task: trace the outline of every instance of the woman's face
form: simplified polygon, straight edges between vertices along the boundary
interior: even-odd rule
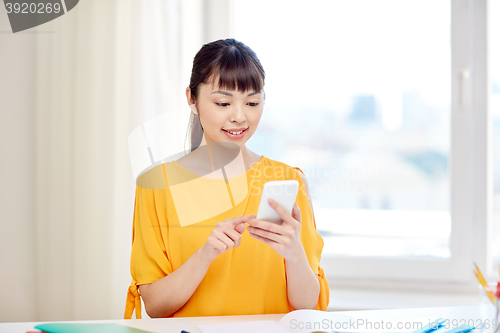
[[[203,128],[206,141],[225,142],[231,142],[236,144],[241,148],[255,132],[262,116],[264,100],[263,99],[263,92],[249,91],[244,93],[234,90],[227,90],[219,89],[218,83],[200,84],[199,95],[196,102],[196,108]],[[232,134],[227,131],[238,133],[243,130],[240,134]],[[219,82],[216,78],[215,82]]]

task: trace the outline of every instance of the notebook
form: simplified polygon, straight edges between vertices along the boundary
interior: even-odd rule
[[[336,313],[314,310],[296,310],[286,314],[277,322],[271,320],[242,322],[218,324],[206,325],[197,325],[197,328],[203,333],[253,333],[257,332],[262,333],[288,333],[292,332],[297,333],[316,331],[328,331],[320,327],[330,326],[335,323],[346,325],[354,320],[353,317]]]
[[[147,333],[147,331],[112,323],[97,324],[73,323],[49,323],[45,324],[42,324],[35,326],[35,329],[41,330],[45,332],[54,333]]]
[[[197,325],[198,329],[203,333],[251,333],[255,332],[264,333],[307,333],[316,332],[320,333],[324,332],[347,333],[387,333],[391,332],[406,333],[414,332],[430,323],[435,323],[437,318],[422,317],[418,318],[390,319],[379,319],[357,318],[332,312],[319,311],[315,310],[297,310],[284,315],[278,322],[272,321],[255,321],[208,325]]]

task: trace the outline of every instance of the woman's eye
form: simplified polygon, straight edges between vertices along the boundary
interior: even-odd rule
[[[224,107],[229,105],[229,103],[214,103],[219,106]]]
[[[248,105],[254,107],[259,105],[259,103],[250,102],[249,104],[248,102]]]

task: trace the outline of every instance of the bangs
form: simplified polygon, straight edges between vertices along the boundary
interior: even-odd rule
[[[255,62],[249,55],[242,52],[237,48],[233,48],[228,52],[222,54],[214,67],[210,71],[208,77],[214,84],[217,77],[219,78],[218,83],[219,88],[226,90],[236,90],[242,93],[249,91],[254,91],[259,92],[263,90],[264,82],[264,71],[260,63]]]

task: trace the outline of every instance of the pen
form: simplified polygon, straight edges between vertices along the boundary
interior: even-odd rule
[[[486,287],[487,290],[490,291],[490,289],[481,271],[477,265],[478,264],[474,263],[476,269],[477,275],[478,276],[476,276],[481,284]]]
[[[475,275],[478,280],[482,286],[487,295],[490,299],[494,306],[495,302],[495,298],[494,294],[490,291],[488,285],[481,279],[480,278],[476,272],[474,272]]]
[[[451,330],[445,332],[447,333],[466,333],[471,331],[475,329],[475,327],[470,328],[466,324],[454,329]]]
[[[476,267],[476,271],[474,271],[474,273],[477,279],[482,286],[485,291],[487,295],[490,299],[494,306],[495,304],[495,295],[491,292],[489,287],[487,283],[478,266],[474,263],[475,267]]]
[[[440,318],[436,320],[431,322],[427,325],[421,329],[415,331],[412,333],[428,333],[436,330],[440,328],[444,325],[444,323],[446,320],[442,318]]]

